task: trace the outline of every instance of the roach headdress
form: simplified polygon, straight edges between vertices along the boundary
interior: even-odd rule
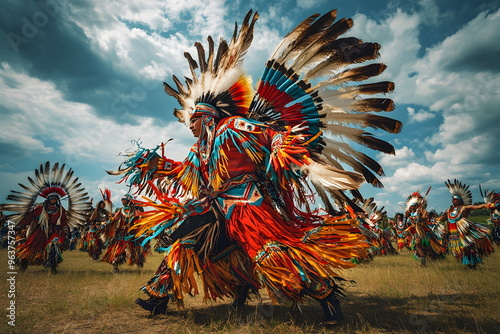
[[[454,199],[456,197],[462,201],[463,205],[471,205],[472,203],[472,194],[469,188],[469,186],[462,183],[456,179],[452,181],[448,180],[444,182]]]

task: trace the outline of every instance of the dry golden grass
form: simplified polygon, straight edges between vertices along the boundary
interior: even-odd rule
[[[145,296],[139,289],[153,273],[161,260],[161,254],[152,254],[144,268],[122,266],[121,273],[113,274],[110,265],[91,260],[86,254],[78,251],[65,252],[63,262],[57,275],[50,275],[43,267],[29,267],[27,271],[16,275],[16,327],[9,326],[5,311],[0,326],[0,333],[224,333],[273,333],[277,334],[322,333],[498,333],[500,308],[497,299],[499,295],[500,255],[498,250],[476,271],[466,270],[450,256],[446,259],[432,263],[422,269],[407,250],[398,255],[378,257],[371,263],[361,265],[352,270],[344,272],[344,278],[357,282],[346,284],[346,296],[342,302],[346,319],[332,329],[321,327],[322,312],[318,303],[313,301],[297,307],[290,304],[272,306],[263,291],[261,298],[253,297],[246,307],[236,312],[230,306],[230,301],[203,303],[201,296],[187,297],[183,311],[170,304],[168,314],[150,318],[147,313],[134,304],[134,299]],[[8,305],[6,277],[0,285],[2,299],[1,306],[4,310]],[[0,263],[4,263],[3,268],[7,268],[7,252],[3,248],[0,252]],[[1,275],[5,276],[8,270],[4,269]]]

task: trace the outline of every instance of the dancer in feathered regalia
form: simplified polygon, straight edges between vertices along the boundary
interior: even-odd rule
[[[472,205],[472,194],[468,186],[455,179],[452,183],[449,179],[445,184],[452,195],[452,204],[443,214],[438,220],[446,222],[446,230],[448,234],[449,249],[458,261],[469,268],[475,269],[477,264],[481,263],[483,258],[493,252],[492,244],[489,238],[490,228],[482,224],[475,223],[467,219],[470,211],[490,207],[490,204]]]
[[[146,242],[154,238],[156,241],[155,250],[159,252],[167,251],[170,256],[166,256],[155,274],[142,289],[151,298],[147,300],[137,299],[136,303],[155,314],[165,313],[170,294],[174,291],[173,296],[178,305],[182,306],[183,285],[188,285],[188,291],[198,292],[197,284],[192,276],[194,268],[184,271],[189,275],[179,275],[171,269],[172,255],[180,262],[190,259],[198,271],[203,270],[201,277],[206,299],[230,298],[234,300],[233,306],[237,308],[243,305],[250,291],[257,292],[260,285],[253,271],[252,263],[243,253],[240,247],[233,241],[229,240],[221,223],[215,224],[217,220],[214,211],[209,210],[205,213],[196,212],[186,217],[183,205],[188,206],[194,201],[189,197],[180,198],[174,195],[178,192],[177,171],[182,164],[165,157],[164,153],[166,142],[153,149],[142,148],[140,142],[134,141],[137,147],[134,151],[125,153],[126,160],[117,171],[107,171],[112,175],[122,175],[121,182],[125,181],[134,194],[143,194],[155,197],[159,203],[134,201],[137,205],[152,206],[158,210],[143,212],[143,217],[148,217],[145,224],[139,221],[136,225],[140,238]],[[185,219],[180,223],[172,223],[170,227],[160,226],[153,235],[148,234],[148,221],[154,225],[157,220],[170,220],[178,216],[178,220]],[[201,128],[193,129],[193,136],[199,137]],[[185,269],[185,264],[177,267]],[[146,239],[143,235],[149,235]]]
[[[203,275],[205,297],[213,299],[236,288],[222,284],[211,286],[207,275],[224,274],[229,277],[243,277],[237,270],[245,259],[251,262],[251,269],[274,302],[285,300],[301,301],[309,297],[321,301],[327,322],[342,318],[338,297],[339,289],[336,280],[341,269],[354,266],[350,259],[365,256],[369,243],[346,215],[338,216],[332,201],[343,204],[350,199],[342,191],[358,189],[365,180],[375,186],[382,186],[376,175],[383,175],[381,165],[348,144],[349,140],[392,155],[395,148],[361,128],[370,127],[396,133],[401,129],[401,122],[382,116],[374,115],[369,111],[391,111],[394,107],[392,100],[385,98],[367,98],[362,96],[389,92],[394,89],[391,82],[349,85],[379,75],[386,67],[379,63],[360,66],[363,62],[377,58],[380,46],[375,43],[366,43],[354,37],[338,38],[352,27],[351,19],[336,20],[336,10],[322,16],[314,15],[306,19],[287,35],[268,61],[255,91],[241,67],[242,60],[252,41],[254,24],[259,16],[249,11],[240,29],[236,28],[230,43],[221,40],[216,51],[212,38],[208,37],[209,53],[197,42],[198,61],[185,52],[192,73],[184,85],[174,76],[175,88],[164,83],[165,91],[179,102],[183,109],[173,111],[179,120],[189,126],[198,138],[184,162],[161,173],[171,185],[166,194],[156,190],[157,203],[150,202],[153,209],[146,212],[138,223],[138,235],[145,234],[152,238],[181,227],[193,217],[200,217],[207,222],[206,230],[213,230],[210,238],[177,240],[168,249],[164,264],[163,291],[181,300],[184,293],[198,293],[193,273]],[[215,257],[200,257],[193,249],[197,240],[205,240],[204,254],[211,254],[214,241],[223,234],[242,251],[241,263],[223,270],[214,268]],[[309,206],[317,192],[329,214],[320,214]],[[231,282],[223,277],[216,282]],[[143,290],[154,297],[147,287]],[[355,171],[345,171],[347,165]],[[150,306],[157,301],[149,300]],[[166,304],[163,298],[162,311]]]
[[[112,211],[111,192],[108,188],[101,191],[103,199],[99,201],[95,209],[90,216],[88,229],[83,237],[85,248],[91,258],[95,260],[99,259],[103,251],[104,245],[101,234],[102,227],[106,225],[112,217]]]
[[[433,260],[444,257],[445,249],[442,238],[431,229],[428,224],[427,200],[426,197],[430,189],[423,195],[418,191],[413,193],[407,198],[406,205],[405,218],[409,224],[409,228],[413,237],[411,244],[415,257],[420,261],[420,265],[425,266],[428,260],[426,259]]]
[[[390,232],[383,230],[380,226],[383,219],[386,218],[387,214],[383,207],[378,208],[373,198],[370,198],[363,201],[361,208],[362,211],[358,212],[357,219],[359,225],[357,226],[371,244],[370,248],[368,248],[368,252],[371,257],[378,255],[396,254],[397,252],[392,245],[390,238]]]
[[[396,235],[396,239],[397,247],[398,251],[402,251],[405,247],[410,250],[411,244],[411,238],[412,240],[410,233],[407,231],[408,227],[404,218],[404,214],[398,213],[395,217],[395,221],[393,226],[395,235]]]
[[[146,256],[149,252],[149,243],[141,245],[141,241],[134,237],[134,225],[137,219],[139,219],[142,209],[134,205],[132,196],[128,194],[121,198],[122,206],[108,223],[102,227],[103,234],[109,245],[101,261],[113,264],[113,272],[119,272],[119,266],[125,263],[131,266],[135,264],[142,268],[146,260]]]
[[[88,200],[88,195],[73,174],[73,170],[65,170],[65,164],[60,166],[57,162],[51,167],[49,161],[35,171],[35,179],[28,177],[31,186],[19,185],[23,188],[22,192],[12,190],[7,199],[16,202],[2,205],[2,210],[13,212],[8,217],[16,223],[16,230],[24,237],[18,239],[18,244],[16,248],[16,260],[21,270],[25,270],[29,265],[42,265],[50,269],[52,273],[56,273],[58,265],[63,261],[62,252],[69,247],[70,230],[84,223],[90,204]],[[68,204],[67,209],[63,207],[61,200],[67,200]],[[45,201],[41,204],[35,203],[40,196]]]
[[[490,210],[490,223],[493,225],[491,233],[493,240],[496,244],[496,245],[500,247],[500,193],[496,193],[495,191],[491,191],[485,190],[484,193],[480,186],[480,192],[483,197],[488,209]]]

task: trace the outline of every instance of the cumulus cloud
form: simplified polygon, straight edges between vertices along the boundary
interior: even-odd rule
[[[409,118],[410,118],[409,122],[422,122],[435,118],[436,116],[435,114],[421,109],[417,111],[413,108],[409,107],[407,109]]]
[[[17,156],[62,154],[74,160],[104,161],[109,164],[121,160],[113,155],[131,146],[130,140],[140,138],[144,146],[151,147],[175,135],[175,141],[171,142],[169,152],[181,160],[193,140],[188,130],[153,116],[151,110],[172,110],[162,100],[156,104],[139,105],[154,100],[153,95],[173,73],[181,77],[189,70],[181,52],[188,51],[195,55],[194,41],[206,42],[206,35],[211,34],[217,43],[219,37],[231,38],[234,20],[240,22],[245,12],[235,10],[239,3],[164,0],[112,1],[86,0],[69,4],[61,3],[60,12],[17,54],[11,54],[0,68],[0,100],[4,118],[0,124],[1,131],[0,152]],[[432,184],[441,184],[439,194],[444,194],[443,178],[458,177],[494,186],[499,183],[497,175],[489,171],[500,162],[500,155],[493,143],[498,143],[500,92],[499,65],[500,11],[496,8],[485,11],[446,38],[431,45],[424,41],[424,29],[437,26],[453,13],[440,10],[441,3],[431,0],[420,0],[413,11],[398,9],[385,10],[377,16],[359,13],[353,16],[355,24],[349,34],[367,41],[376,41],[382,45],[380,61],[389,67],[378,79],[395,81],[396,91],[391,96],[397,104],[398,119],[408,119],[403,132],[390,141],[396,145],[396,155],[378,157],[387,175],[382,180],[386,188],[372,192],[389,210],[411,191],[425,188]],[[282,37],[294,26],[305,11],[325,1],[300,1],[283,16],[283,2],[275,2],[260,10],[261,16],[256,26],[254,41],[244,65],[255,79],[260,75],[267,58]],[[21,16],[31,17],[37,7],[25,9],[17,3],[18,12],[12,15],[6,31],[18,31]],[[89,176],[83,179],[93,188],[110,184],[106,175],[98,180]],[[427,132],[432,134],[427,141],[420,138],[422,121]],[[115,187],[117,196],[123,191]],[[419,140],[419,145],[414,145],[413,139]],[[395,8],[392,1],[388,7]]]
[[[408,163],[416,158],[416,154],[414,153],[413,149],[406,146],[401,147],[403,148],[397,149],[396,148],[395,155],[379,155],[379,160],[381,165],[385,168],[387,167],[392,168],[403,166],[407,165]]]
[[[388,194],[392,191],[403,192],[420,184],[429,186],[433,182],[443,183],[443,178],[452,177],[477,180],[479,175],[486,183],[491,181],[490,171],[498,167],[500,156],[493,143],[497,143],[500,137],[496,124],[500,124],[500,114],[493,104],[500,105],[500,80],[497,74],[498,63],[491,64],[490,57],[500,58],[500,50],[495,41],[500,39],[500,11],[480,13],[477,17],[441,42],[429,47],[420,55],[421,43],[419,39],[419,33],[424,21],[429,22],[429,10],[408,14],[399,10],[385,20],[373,21],[362,15],[356,17],[358,24],[364,27],[360,32],[366,34],[382,44],[382,60],[387,63],[390,79],[395,81],[396,87],[394,98],[399,105],[412,104],[407,108],[409,123],[427,121],[434,130],[425,129],[432,133],[429,139],[421,138],[421,142],[426,144],[424,151],[416,158],[412,149],[407,148],[398,149],[395,157],[382,157],[380,161],[386,169],[387,178],[381,180],[386,186],[383,193]],[[417,138],[422,132],[416,128],[412,134]],[[423,3],[426,9],[432,9],[433,3]],[[482,57],[485,53],[484,63],[480,64]]]
[[[123,146],[128,144],[131,139],[141,139],[145,147],[153,147],[170,138],[175,134],[177,140],[171,143],[173,158],[180,159],[185,155],[190,142],[194,142],[190,133],[179,122],[164,126],[157,125],[154,119],[146,117],[137,117],[136,125],[127,125],[119,124],[111,120],[100,119],[88,105],[65,101],[62,95],[52,83],[39,80],[13,70],[9,65],[4,63],[0,69],[0,98],[2,104],[15,112],[5,115],[0,126],[1,132],[8,135],[2,136],[2,142],[8,144],[22,147],[25,153],[35,152],[39,153],[50,152],[57,148],[61,153],[73,159],[81,159],[99,161],[110,158],[110,152],[115,154],[123,150]]]
[[[356,14],[353,18],[355,23],[351,31],[352,35],[357,36],[366,41],[375,41],[381,45],[380,56],[380,61],[388,65],[387,70],[379,77],[382,79],[395,81],[397,94],[394,97],[395,101],[399,103],[403,102],[404,95],[407,89],[396,80],[402,76],[406,76],[415,71],[412,64],[418,59],[417,54],[422,46],[418,38],[419,32],[420,17],[415,14],[409,14],[398,9],[395,13],[384,19],[376,21],[363,14]]]

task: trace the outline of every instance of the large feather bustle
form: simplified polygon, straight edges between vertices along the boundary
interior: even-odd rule
[[[336,11],[333,10],[322,16],[315,14],[303,21],[285,37],[266,64],[266,68],[258,83],[257,92],[247,117],[278,124],[282,123],[300,128],[299,133],[311,136],[317,139],[309,143],[308,150],[312,153],[322,155],[315,160],[327,161],[336,168],[343,169],[341,165],[347,165],[363,175],[367,181],[380,188],[382,184],[375,174],[384,175],[381,166],[366,155],[360,153],[348,142],[353,142],[391,155],[395,153],[394,147],[387,142],[362,129],[368,127],[379,129],[392,133],[399,133],[403,124],[398,120],[371,114],[371,112],[394,111],[394,101],[388,98],[380,98],[372,95],[391,93],[394,89],[394,83],[388,81],[365,83],[360,83],[377,76],[385,70],[386,65],[379,63],[365,65],[361,63],[379,58],[380,44],[364,42],[355,37],[342,37],[353,25],[352,19],[341,19],[336,21]],[[342,141],[327,140],[338,136]],[[337,143],[341,143],[341,149],[334,147]]]
[[[75,227],[84,223],[91,207],[88,194],[78,181],[73,175],[73,169],[65,170],[65,164],[60,165],[56,162],[51,169],[49,160],[45,164],[41,164],[39,168],[35,170],[35,180],[28,176],[28,180],[33,187],[29,187],[19,183],[19,186],[26,191],[22,192],[12,190],[6,199],[13,202],[0,205],[1,210],[7,212],[12,212],[6,216],[17,224],[28,215],[35,206],[38,198],[46,193],[52,192],[52,189],[60,188],[65,195],[64,199],[68,201],[67,215],[69,227]]]
[[[471,205],[472,203],[472,194],[470,190],[468,185],[464,184],[455,178],[452,182],[448,179],[445,183],[445,184],[452,196],[458,196],[462,198],[464,205]]]

